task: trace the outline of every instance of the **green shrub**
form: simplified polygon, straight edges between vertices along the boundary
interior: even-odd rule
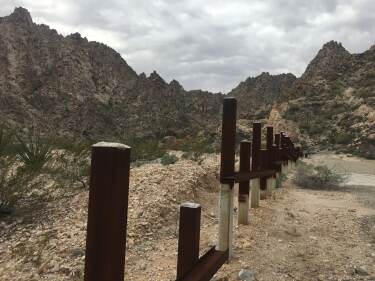
[[[327,166],[321,165],[316,166],[311,164],[307,164],[301,161],[297,161],[296,171],[293,180],[295,184],[303,188],[324,189],[338,186],[346,180],[347,176],[339,173],[333,169],[328,168]]]
[[[45,140],[38,134],[29,134],[25,139],[17,135],[18,143],[16,149],[17,156],[23,165],[23,168],[30,171],[37,171],[41,170],[46,163],[50,160],[51,156],[51,147],[50,143]]]
[[[132,140],[128,140],[122,141],[122,142],[128,145],[132,148],[131,155],[131,161],[133,162],[137,161],[140,162],[154,160],[158,158],[161,158],[166,152],[166,148],[162,145],[160,144],[159,140],[155,139],[130,139]]]
[[[176,163],[178,160],[178,158],[173,154],[166,153],[165,156],[164,154],[160,161],[162,165],[168,165]]]
[[[352,134],[344,132],[340,132],[342,133],[337,133],[334,138],[334,142],[338,144],[347,144],[351,143],[354,137]]]

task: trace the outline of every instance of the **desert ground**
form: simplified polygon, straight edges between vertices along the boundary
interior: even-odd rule
[[[304,161],[326,164],[348,174],[348,182],[343,186],[334,190],[304,189],[294,186],[291,180],[293,171],[283,184],[283,188],[275,190],[272,197],[261,201],[260,209],[250,209],[249,226],[237,225],[235,211],[234,254],[230,262],[222,267],[213,280],[237,280],[240,269],[248,270],[256,280],[375,280],[375,161],[327,153],[313,155]],[[155,162],[131,169],[129,220],[127,240],[126,273],[125,280],[175,280],[178,221],[178,205],[188,200],[202,205],[201,250],[202,254],[216,242],[217,231],[218,179],[219,159],[217,155],[210,155],[201,163],[181,159],[173,165],[164,166]],[[59,194],[38,205],[33,205],[11,216],[0,218],[0,280],[83,280],[88,190],[67,190],[63,195]]]

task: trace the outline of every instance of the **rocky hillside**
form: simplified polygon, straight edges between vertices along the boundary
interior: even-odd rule
[[[76,33],[65,37],[45,25],[36,25],[27,10],[17,7],[12,14],[0,19],[0,112],[4,119],[22,128],[36,126],[54,134],[79,136],[90,139],[162,138],[166,136],[183,137],[201,132],[216,132],[220,125],[220,112],[223,95],[200,91],[185,91],[177,81],[167,83],[155,71],[148,77],[143,73],[139,75],[112,49],[105,45],[95,42],[90,42]],[[325,44],[308,66],[304,74],[298,79],[292,74],[271,75],[265,72],[256,77],[250,77],[228,93],[238,99],[240,125],[244,132],[250,132],[251,121],[259,120],[293,132],[294,138],[312,145],[359,154],[368,157],[375,157],[375,46],[362,54],[351,54],[339,43],[332,41]]]
[[[28,10],[17,7],[12,14],[0,19],[0,113],[5,120],[21,127],[36,126],[54,133],[81,136],[92,139],[110,137],[162,137],[166,135],[179,136],[189,134],[202,129],[217,128],[222,96],[200,91],[185,91],[177,81],[167,83],[155,72],[148,77],[144,74],[138,75],[122,58],[117,52],[103,44],[88,41],[77,33],[64,37],[45,25],[34,24]]]
[[[229,95],[236,97],[239,102],[239,117],[243,119],[263,119],[267,117],[272,107],[282,96],[297,78],[292,73],[276,75],[271,75],[268,73],[263,73],[256,77],[249,77],[230,92]]]
[[[295,139],[299,139],[303,144],[316,145],[325,148],[358,154],[371,158],[375,158],[375,46],[360,54],[351,54],[339,43],[332,41],[325,44],[308,66],[300,78],[296,78],[292,74],[272,75],[264,73],[257,77],[247,79],[229,93],[237,98],[240,105],[240,116],[245,119],[260,119],[281,129],[286,129]]]
[[[360,54],[351,54],[339,43],[332,41],[325,44],[308,66],[304,74],[293,83],[292,87],[288,89],[284,97],[284,101],[287,105],[282,113],[283,118],[295,122],[302,133],[308,136],[314,142],[331,149],[357,153],[371,158],[375,157],[375,46]]]

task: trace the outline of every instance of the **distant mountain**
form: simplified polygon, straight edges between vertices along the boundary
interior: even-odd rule
[[[297,78],[292,74],[288,73],[289,74],[271,75],[265,72],[256,77],[249,77],[230,92],[229,95],[238,98],[239,117],[243,119],[263,119],[268,116],[274,104],[281,99],[283,95],[292,85]]]
[[[16,8],[12,14],[0,19],[0,111],[3,119],[21,127],[37,126],[44,130],[52,131],[61,135],[73,135],[96,139],[116,136],[137,137],[154,137],[158,138],[168,135],[183,136],[203,129],[216,128],[219,123],[222,95],[199,91],[185,91],[177,81],[166,83],[155,71],[148,77],[143,74],[138,75],[117,52],[103,44],[88,41],[77,33],[64,37],[45,25],[34,24],[28,11],[23,8]]]
[[[330,41],[321,48],[315,57],[309,64],[301,77],[297,78],[291,74],[271,75],[264,73],[257,77],[248,79],[237,86],[230,94],[238,98],[241,117],[245,119],[260,119],[265,123],[272,124],[281,130],[285,130],[305,145],[314,146],[340,151],[353,153],[370,158],[375,158],[375,46],[360,54],[351,54],[338,42]]]
[[[77,33],[64,37],[45,25],[34,24],[28,11],[17,7],[11,15],[0,18],[0,112],[3,119],[21,128],[37,126],[45,131],[63,135],[79,136],[92,139],[121,138],[162,138],[166,136],[182,137],[202,132],[217,132],[220,126],[222,95],[201,91],[186,91],[176,80],[166,83],[155,71],[147,77],[144,73],[138,75],[117,52],[103,44],[88,41]],[[291,136],[305,145],[312,145],[359,154],[368,157],[375,157],[375,46],[360,54],[351,54],[339,43],[332,41],[325,44],[308,66],[300,79],[291,74],[271,75],[265,72],[256,77],[249,77],[228,94],[237,98],[239,111],[239,126],[248,134],[251,130],[250,125],[253,120],[259,120],[290,132]]]

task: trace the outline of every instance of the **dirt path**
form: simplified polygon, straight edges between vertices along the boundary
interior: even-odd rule
[[[351,159],[349,165],[346,160],[319,156],[316,160],[330,159],[355,169],[350,171],[357,173],[362,181],[367,179],[366,185],[347,186],[335,191],[323,191],[299,189],[288,181],[284,183],[285,188],[275,190],[273,198],[261,201],[261,208],[250,210],[250,224],[246,226],[235,226],[234,237],[234,256],[231,262],[223,266],[213,280],[219,281],[236,280],[240,269],[250,269],[258,281],[287,280],[375,280],[375,186],[371,186],[371,176],[375,174],[375,161],[370,162]],[[160,281],[175,280],[177,249],[177,223],[178,205],[184,201],[193,201],[202,204],[201,249],[202,253],[217,242],[217,205],[219,183],[216,175],[218,159],[214,157],[208,159],[201,165],[183,161],[169,167],[152,164],[132,169],[131,206],[129,211],[128,248],[126,259],[126,280],[133,281],[155,280]],[[49,203],[51,209],[41,210],[43,220],[25,224],[14,217],[0,223],[0,281],[46,280],[54,281],[72,280],[79,281],[83,280],[84,247],[86,230],[87,192],[83,191],[68,200]],[[140,195],[145,192],[149,195],[145,197]],[[365,179],[362,175],[371,175]]]
[[[294,186],[288,181],[283,189],[276,191],[273,199],[261,201],[261,208],[257,210],[251,210],[251,223],[247,226],[241,226],[236,230],[235,249],[235,256],[231,264],[225,266],[217,275],[217,280],[236,280],[238,273],[241,269],[249,269],[255,274],[256,280],[375,280],[375,186],[366,185],[362,186],[346,186],[338,191],[321,191],[301,189]],[[372,167],[365,161],[366,169],[360,172],[367,173],[375,171],[373,160]],[[360,169],[357,162],[354,169]]]

